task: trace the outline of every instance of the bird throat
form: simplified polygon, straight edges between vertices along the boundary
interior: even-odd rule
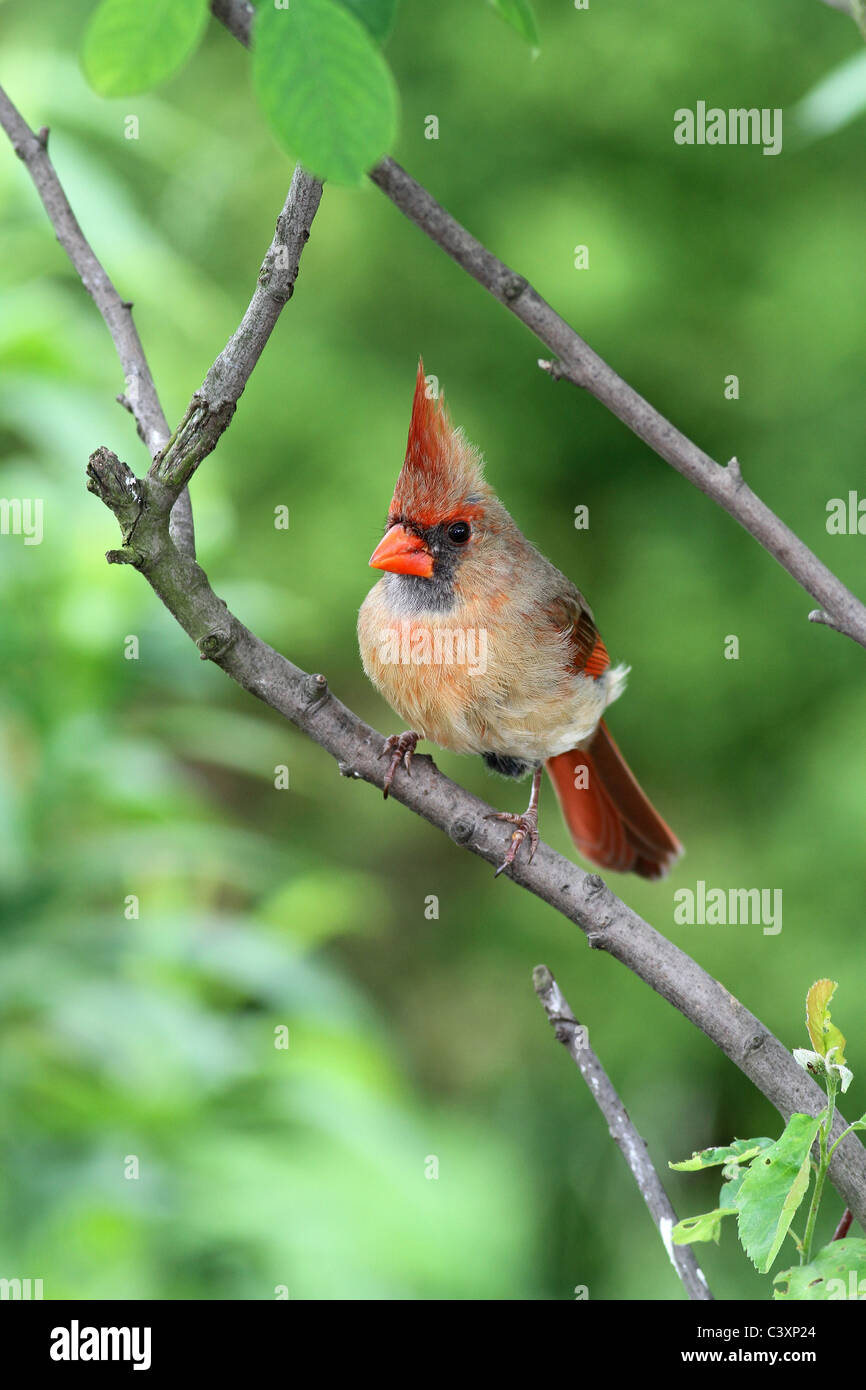
[[[455,607],[456,599],[452,576],[424,578],[420,576],[399,574],[390,572],[382,576],[389,604],[396,615],[407,617],[413,617],[425,612],[448,613]]]

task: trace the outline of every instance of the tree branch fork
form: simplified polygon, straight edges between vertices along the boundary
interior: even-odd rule
[[[245,627],[214,592],[183,530],[176,529],[177,505],[199,464],[216,446],[295,283],[300,257],[321,197],[321,185],[298,166],[248,308],[238,328],[215,361],[173,435],[163,428],[157,448],[151,422],[164,418],[141,345],[127,310],[78,227],[44,147],[0,90],[0,120],[14,141],[28,136],[25,161],[59,237],[104,315],[123,363],[132,366],[143,388],[129,402],[153,456],[148,474],[141,479],[107,447],[95,450],[87,467],[87,486],[117,517],[123,543],[106,558],[136,567],[199,649],[199,653],[325,748],[336,759],[341,775],[382,787],[386,765],[381,758],[383,738],[332,695],[323,676],[304,673]],[[683,436],[607,366],[528,284],[484,248],[395,163],[386,159],[371,175],[396,206],[515,314],[557,355],[545,368],[588,389],[675,468],[732,514],[823,606],[814,616],[866,645],[866,609],[744,483],[736,459],[723,469]],[[583,929],[591,946],[612,954],[679,1010],[741,1069],[786,1119],[794,1109],[817,1115],[824,1095],[778,1040],[715,979],[615,895],[597,874],[588,874],[543,843],[530,864],[519,858],[508,875]],[[488,863],[499,864],[507,831],[490,819],[490,807],[440,773],[430,758],[416,757],[411,774],[399,769],[390,794]],[[837,1148],[830,1175],[861,1223],[866,1225],[866,1151],[853,1134]],[[251,10],[242,0],[215,0],[213,10],[227,25],[240,14],[249,29]],[[840,1115],[834,1134],[846,1126]]]

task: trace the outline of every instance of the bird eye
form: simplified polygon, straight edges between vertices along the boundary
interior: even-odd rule
[[[463,544],[468,540],[471,533],[469,524],[464,521],[458,521],[449,526],[447,534],[451,541],[458,544]]]

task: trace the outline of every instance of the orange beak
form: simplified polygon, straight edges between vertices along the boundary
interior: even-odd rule
[[[396,523],[387,532],[371,557],[368,566],[400,574],[413,575],[429,578],[433,575],[433,558],[423,540]]]

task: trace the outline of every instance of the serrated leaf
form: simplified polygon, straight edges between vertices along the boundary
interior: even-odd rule
[[[815,1051],[825,1058],[831,1046],[837,1048],[833,1061],[837,1064],[844,1064],[846,1040],[838,1028],[832,1024],[829,1005],[837,987],[837,982],[827,979],[821,979],[813,984],[807,994],[806,1007],[806,1025]]]
[[[396,16],[397,0],[339,0],[342,4],[359,18],[377,42],[382,43],[389,35],[393,27]]]
[[[780,1272],[774,1280],[774,1300],[833,1301],[847,1299],[866,1300],[866,1239],[846,1237],[825,1246],[810,1263]]]
[[[721,1207],[713,1211],[680,1221],[673,1229],[672,1236],[673,1243],[679,1245],[710,1241],[719,1242],[721,1225],[725,1216],[736,1214],[736,1207]]]
[[[367,172],[389,148],[394,138],[397,118],[397,94],[390,71],[364,25],[335,0],[294,0],[287,11],[266,7],[257,12],[252,63],[254,86],[260,103],[281,145],[315,175],[342,184],[357,186]]]
[[[757,1138],[748,1140],[735,1139],[731,1144],[697,1151],[687,1160],[676,1163],[668,1163],[671,1169],[679,1171],[694,1171],[731,1162],[740,1163],[746,1162],[775,1142],[769,1138]]]
[[[136,94],[150,89],[174,75],[190,57],[203,35],[210,11],[206,0],[111,0],[103,0],[90,18],[82,43],[81,62],[88,83],[100,95],[107,97]]]
[[[535,49],[539,48],[539,35],[534,12],[530,0],[489,0],[494,8],[509,25]]]
[[[775,1259],[809,1184],[810,1170],[810,1154],[822,1117],[793,1114],[780,1139],[753,1160],[737,1194],[736,1200],[739,1236],[744,1249],[760,1272],[767,1273]]]

